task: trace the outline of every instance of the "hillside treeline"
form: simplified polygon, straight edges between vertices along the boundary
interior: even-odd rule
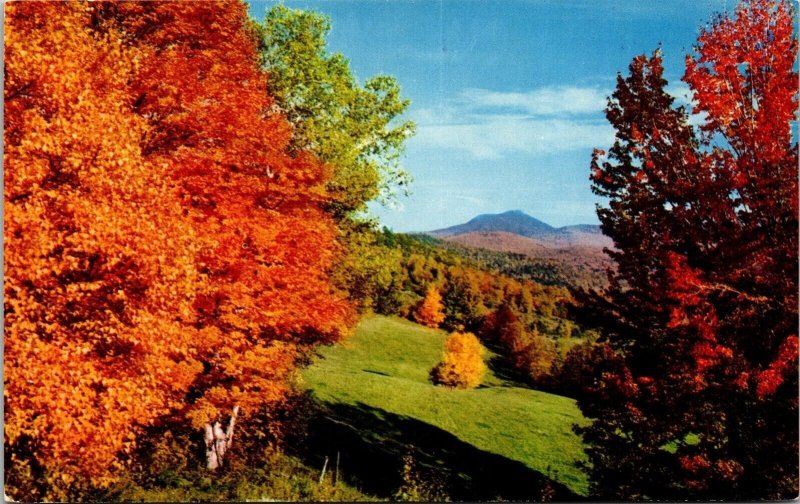
[[[553,285],[567,288],[576,287],[599,289],[607,285],[606,265],[589,257],[583,258],[584,263],[580,266],[573,264],[574,261],[563,258],[534,257],[525,254],[513,252],[504,252],[465,246],[445,240],[438,239],[428,235],[414,235],[414,237],[450,251],[456,255],[467,259],[479,265],[483,268],[514,278],[528,280],[544,285]],[[579,251],[574,252],[565,251],[561,253],[576,255]]]
[[[543,284],[497,273],[480,261],[465,257],[456,250],[439,246],[439,241],[426,236],[401,234],[384,229],[365,234],[360,251],[360,267],[353,271],[363,274],[348,276],[352,299],[359,299],[362,309],[388,315],[398,315],[422,324],[455,332],[468,332],[478,335],[484,343],[500,355],[504,365],[516,371],[517,379],[554,391],[568,391],[572,395],[577,392],[573,380],[561,387],[564,361],[582,360],[589,346],[593,347],[597,338],[597,332],[584,330],[568,318],[567,311],[574,301],[568,288]]]

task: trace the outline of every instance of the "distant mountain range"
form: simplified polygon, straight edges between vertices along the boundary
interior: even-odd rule
[[[466,223],[442,229],[431,231],[427,234],[444,239],[451,239],[459,236],[477,233],[484,235],[488,233],[506,233],[525,238],[533,239],[539,244],[552,248],[580,246],[598,247],[600,248],[613,246],[611,240],[602,234],[600,226],[585,224],[573,225],[556,228],[519,210],[513,210],[502,213],[478,215]]]
[[[586,280],[579,283],[584,285],[599,286],[605,283],[605,271],[613,264],[603,250],[605,248],[613,248],[613,241],[601,232],[600,226],[584,224],[559,227],[554,227],[519,210],[513,210],[498,214],[481,214],[463,224],[428,232],[427,234],[446,241],[470,248],[520,254],[528,257],[537,264],[546,264],[550,267],[560,267],[564,277],[580,277]]]

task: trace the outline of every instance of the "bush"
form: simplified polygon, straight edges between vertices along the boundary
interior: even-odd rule
[[[323,481],[319,482],[319,469],[307,466],[299,459],[276,449],[268,448],[262,451],[262,461],[257,465],[242,465],[236,468],[228,467],[212,474],[200,466],[192,467],[172,466],[166,473],[174,476],[145,482],[125,479],[107,491],[79,500],[109,502],[209,502],[213,501],[264,502],[270,501],[287,502],[309,501],[316,502],[339,502],[375,501],[380,499],[372,495],[366,494],[341,479],[335,483],[330,472]]]
[[[442,475],[433,474],[429,471],[423,471],[418,465],[411,454],[406,454],[403,459],[402,484],[394,494],[393,499],[399,502],[446,502],[451,500],[447,494],[445,487],[447,487]]]
[[[481,382],[486,370],[483,358],[483,350],[476,336],[470,333],[453,333],[445,340],[443,359],[431,370],[431,378],[434,383],[449,387],[466,389],[477,387]]]

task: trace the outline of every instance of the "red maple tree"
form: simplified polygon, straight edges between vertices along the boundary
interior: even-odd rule
[[[600,326],[616,353],[614,366],[601,366],[597,384],[580,403],[585,414],[596,421],[582,433],[590,446],[593,488],[599,497],[613,499],[744,499],[787,498],[798,495],[797,371],[798,270],[797,145],[790,129],[797,103],[796,43],[791,6],[782,1],[754,0],[741,3],[732,17],[719,16],[699,37],[695,55],[687,57],[685,79],[694,93],[694,111],[703,121],[696,135],[687,113],[666,92],[660,53],[634,58],[628,78],[619,78],[606,115],[617,131],[617,140],[607,154],[599,150],[593,155],[592,178],[595,192],[608,198],[608,206],[598,211],[604,232],[614,239],[617,270],[610,276],[611,286],[603,295],[584,296],[584,321]]]

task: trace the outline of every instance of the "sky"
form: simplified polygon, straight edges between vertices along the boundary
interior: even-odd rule
[[[661,1],[559,0],[283,0],[287,7],[316,10],[332,18],[327,50],[344,54],[359,81],[381,73],[395,76],[411,105],[404,117],[417,122],[417,135],[408,141],[402,166],[414,176],[410,197],[400,197],[394,205],[370,207],[383,224],[398,232],[425,231],[462,223],[479,214],[518,209],[554,226],[598,223],[594,207],[601,200],[591,193],[588,177],[591,152],[595,147],[606,149],[613,143],[614,132],[602,113],[619,71],[625,75],[632,57],[662,47],[668,89],[682,103],[690,102],[688,88],[681,81],[685,54],[690,53],[700,31],[717,13],[735,8],[734,0],[667,0]],[[261,22],[273,1],[250,1],[251,15]]]

